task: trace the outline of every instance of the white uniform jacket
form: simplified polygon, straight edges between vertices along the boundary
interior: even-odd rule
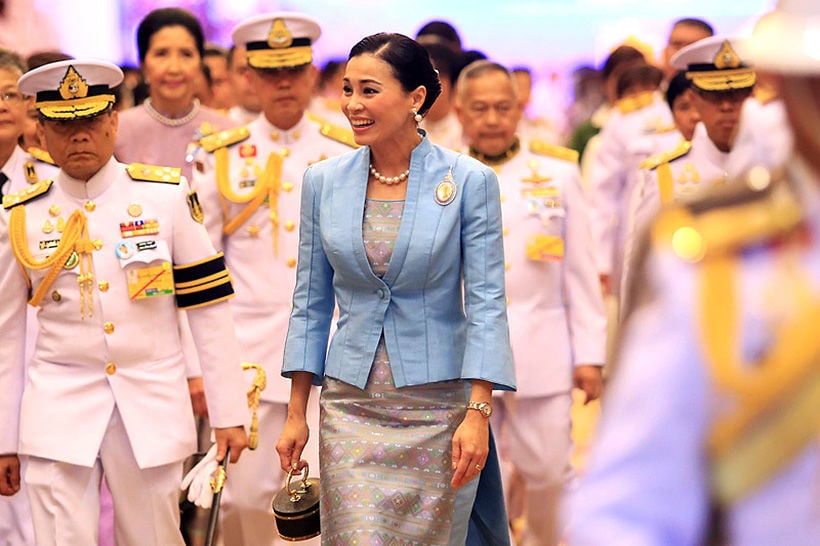
[[[619,274],[621,261],[627,201],[636,180],[638,166],[643,159],[673,147],[681,138],[679,133],[674,127],[673,118],[668,106],[659,93],[653,93],[620,102],[601,130],[599,148],[590,167],[588,192],[591,212],[590,223],[597,254],[598,272],[602,274]]]
[[[93,464],[115,403],[120,412],[136,459],[141,468],[166,464],[183,459],[196,449],[196,437],[177,325],[177,304],[158,274],[147,280],[145,268],[164,265],[190,266],[189,274],[203,264],[220,265],[204,228],[194,220],[185,199],[189,191],[184,177],[179,184],[154,183],[131,180],[125,166],[112,159],[86,183],[72,178],[60,171],[49,190],[16,206],[26,215],[22,233],[13,236],[18,241],[23,235],[32,259],[39,262],[54,252],[63,237],[64,222],[78,209],[87,217],[88,241],[92,241],[91,267],[72,256],[59,271],[38,309],[39,332],[35,351],[26,375],[23,370],[26,304],[29,296],[27,277],[35,291],[49,269],[32,269],[19,266],[9,240],[10,209],[0,212],[0,291],[5,295],[0,317],[0,402],[0,452],[26,454],[89,467]],[[242,374],[232,324],[225,283],[218,284],[222,294],[187,310],[202,361],[213,427],[241,426],[247,418]],[[81,272],[93,274],[84,291],[79,288]],[[157,294],[140,299],[139,285],[149,292]],[[183,298],[184,290],[176,289],[176,297]],[[3,206],[12,204],[8,195]]]
[[[728,177],[728,166],[732,153],[721,152],[710,139],[703,124],[698,123],[689,146],[681,142],[676,150],[669,148],[662,154],[647,160],[644,168],[639,170],[639,182],[631,194],[626,220],[624,251],[624,272],[622,277],[623,289],[627,287],[634,257],[634,247],[642,231],[662,208],[660,188],[664,177],[671,182],[672,200],[677,202],[694,199],[708,188],[724,183]]]
[[[324,135],[331,129],[337,137],[353,136],[349,132],[306,114],[296,126],[287,131],[278,130],[262,115],[248,125],[249,137],[227,147],[229,192],[220,192],[214,153],[202,153],[194,172],[194,188],[198,191],[205,215],[205,223],[215,247],[222,249],[233,280],[236,295],[231,302],[243,361],[261,364],[267,372],[267,387],[262,393],[262,400],[286,403],[289,398],[289,382],[280,376],[284,345],[290,314],[293,289],[296,281],[301,185],[305,169],[313,163],[351,150],[351,145]],[[282,158],[281,176],[274,194],[231,233],[224,233],[225,224],[240,215],[248,202],[234,202],[225,194],[230,192],[244,201],[255,191],[262,190],[268,158],[272,154],[280,154]],[[277,225],[271,218],[275,213]]]
[[[577,162],[536,153],[523,146],[521,151],[511,160],[495,167],[501,188],[505,259],[505,281],[508,305],[507,309],[518,390],[517,396],[543,396],[570,391],[573,367],[580,364],[604,364],[606,320],[595,264],[586,199],[580,187],[580,174]],[[558,147],[547,146],[548,151]]]
[[[709,485],[710,467],[705,445],[716,418],[735,408],[733,400],[716,382],[716,375],[704,358],[701,299],[702,267],[683,261],[666,244],[650,253],[643,286],[649,293],[627,321],[617,368],[606,394],[605,408],[585,474],[571,505],[572,521],[567,543],[577,546],[693,546],[704,544],[703,535],[708,525],[710,504]],[[769,479],[724,510],[722,518],[728,544],[736,546],[809,546],[820,538],[820,444],[815,437]],[[783,257],[777,255],[777,244],[758,245],[740,251],[735,276],[739,355],[749,367],[769,351],[782,305],[793,293],[783,275]],[[801,198],[809,233],[806,245],[792,263],[799,264],[799,277],[809,281],[815,299],[820,293],[820,199],[816,181],[802,180],[812,186]],[[766,450],[777,449],[776,440],[764,443]],[[743,230],[743,225],[727,227],[731,231]]]

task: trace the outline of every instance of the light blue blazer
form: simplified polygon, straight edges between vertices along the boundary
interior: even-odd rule
[[[321,384],[324,375],[364,388],[383,331],[396,387],[456,379],[482,379],[492,382],[496,389],[515,390],[515,384],[506,313],[501,216],[498,182],[494,171],[473,159],[431,144],[426,136],[412,153],[403,216],[390,264],[382,279],[373,274],[364,249],[362,228],[370,152],[367,147],[312,165],[305,173],[302,190],[299,253],[296,285],[284,354],[283,375],[288,378],[295,370],[315,373],[314,383]],[[454,201],[445,205],[436,201],[436,189],[450,172],[457,189]],[[328,348],[329,331],[335,303],[339,309],[337,328]]]

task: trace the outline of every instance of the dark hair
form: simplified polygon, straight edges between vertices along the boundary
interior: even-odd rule
[[[382,60],[391,66],[394,77],[399,81],[404,91],[410,93],[419,86],[424,86],[428,92],[426,98],[418,113],[424,115],[430,108],[441,93],[441,84],[437,74],[425,49],[413,39],[397,33],[378,33],[364,38],[351,48],[348,60],[364,54],[371,54]]]
[[[694,27],[699,29],[703,31],[710,36],[714,36],[714,30],[712,26],[704,20],[695,18],[683,18],[674,22],[673,28],[680,26],[685,26]]]
[[[63,52],[54,50],[56,51],[42,51],[32,54],[27,58],[26,63],[27,68],[29,71],[47,64],[60,61],[73,59],[71,56]]]
[[[454,27],[450,24],[444,21],[430,21],[421,27],[416,36],[417,41],[424,44],[433,43],[439,43],[447,46],[456,51],[461,50],[462,46],[460,36]]]
[[[161,8],[151,11],[140,23],[137,30],[137,45],[140,62],[144,60],[150,45],[150,39],[157,31],[170,26],[182,26],[193,36],[199,56],[204,57],[204,35],[199,20],[189,11],[179,8]]]
[[[673,107],[674,101],[688,89],[691,87],[691,81],[686,76],[686,71],[678,71],[669,81],[665,94],[666,100],[671,110]]]
[[[652,65],[647,64],[639,65],[629,66],[619,74],[616,84],[616,97],[621,98],[632,86],[650,87],[654,89],[658,88],[663,78],[663,73],[661,69]]]
[[[621,45],[613,50],[607,58],[601,70],[604,79],[608,79],[618,67],[620,65],[639,62],[644,63],[646,62],[644,55],[637,49],[631,46],[625,45]]]
[[[455,81],[455,77],[460,64],[459,56],[449,47],[440,43],[421,43],[427,52],[433,65],[438,72],[440,78],[444,77],[451,83]]]

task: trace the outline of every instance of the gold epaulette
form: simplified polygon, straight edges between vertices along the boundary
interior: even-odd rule
[[[542,141],[535,140],[530,142],[529,149],[531,152],[539,155],[551,157],[570,162],[576,163],[578,162],[579,154],[577,150],[556,145],[549,144]]]
[[[640,169],[654,170],[662,164],[667,163],[684,156],[691,150],[691,141],[682,140],[676,147],[671,150],[655,154],[643,160],[639,165]]]
[[[3,207],[7,210],[41,196],[47,193],[51,188],[54,180],[46,179],[17,192],[6,195],[3,198]]]
[[[647,91],[637,95],[628,97],[621,99],[616,102],[616,107],[621,114],[628,114],[640,110],[653,103],[655,99],[654,96],[654,91]]]
[[[132,180],[139,181],[156,182],[172,184],[179,184],[182,176],[180,168],[166,167],[137,163],[133,163],[128,165],[126,169]]]
[[[789,186],[761,168],[759,172],[752,172],[743,180],[735,180],[726,185],[713,187],[701,199],[682,205],[671,206],[661,213],[652,228],[653,245],[671,249],[681,259],[691,262],[698,262],[704,258],[735,253],[749,245],[765,243],[785,236],[794,231],[802,222],[802,213],[797,200]]]
[[[243,141],[250,137],[250,132],[247,127],[242,126],[207,135],[199,139],[199,144],[206,152],[211,153],[220,148],[227,147]]]
[[[359,148],[360,146],[355,142],[352,130],[333,124],[317,115],[311,112],[307,112],[308,119],[317,123],[320,125],[320,133],[324,136],[333,140],[354,148]]]
[[[771,102],[779,97],[779,96],[776,90],[770,87],[756,86],[754,90],[754,97],[761,105],[765,105]]]
[[[55,161],[47,151],[37,147],[32,146],[27,149],[27,153],[34,158],[42,162],[46,163],[57,166],[56,165]]]

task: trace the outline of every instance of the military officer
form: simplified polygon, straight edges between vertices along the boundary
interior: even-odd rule
[[[313,94],[317,69],[312,63],[312,45],[320,35],[320,26],[314,19],[298,13],[279,12],[256,16],[239,23],[233,32],[234,43],[247,50],[248,78],[256,96],[261,100],[262,115],[245,127],[216,134],[199,141],[203,149],[194,168],[194,180],[205,214],[205,222],[216,247],[223,249],[236,287],[236,297],[232,302],[243,360],[264,366],[268,380],[259,410],[260,439],[257,451],[247,454],[231,473],[231,486],[226,488],[222,511],[222,532],[226,545],[270,545],[277,536],[270,502],[283,484],[281,470],[270,462],[277,459],[275,444],[286,418],[290,383],[279,376],[295,278],[302,174],[309,164],[352,149],[352,132],[324,121],[306,110]],[[318,444],[313,441],[314,451],[307,455],[313,475],[318,472]],[[318,393],[310,415],[318,431]]]
[[[27,154],[18,144],[27,116],[28,105],[31,101],[20,93],[16,82],[25,71],[25,66],[18,54],[0,46],[0,191],[2,196],[21,190],[37,182],[42,178],[50,178],[57,170],[56,166]],[[0,532],[5,544],[12,546],[34,546],[34,533],[29,510],[27,494],[23,486],[18,494],[11,497],[0,497]],[[27,318],[29,322],[28,331],[36,333],[36,318],[33,312],[29,312]],[[27,336],[26,361],[31,354],[33,347],[34,335]],[[43,158],[49,157],[44,153]]]
[[[499,441],[502,458],[511,462],[526,484],[526,523],[522,540],[524,545],[557,545],[562,534],[558,516],[560,498],[569,479],[571,390],[574,385],[584,390],[589,401],[598,397],[601,389],[601,367],[604,361],[606,320],[595,267],[586,203],[581,188],[576,151],[536,141],[522,142],[515,134],[522,113],[511,74],[504,67],[489,61],[476,61],[463,70],[458,80],[456,108],[471,155],[493,167],[498,175],[501,191],[510,335],[519,390],[513,395],[500,398],[492,419]]]
[[[118,545],[180,545],[178,494],[183,460],[196,449],[195,432],[177,326],[177,307],[187,309],[202,362],[220,460],[229,448],[234,461],[248,442],[243,426],[247,414],[242,375],[228,302],[232,289],[222,255],[215,252],[201,223],[195,197],[177,170],[145,165],[122,165],[112,157],[118,121],[111,89],[122,81],[122,72],[115,66],[101,61],[75,60],[49,64],[24,75],[19,81],[20,93],[35,96],[47,147],[61,168],[53,180],[45,180],[4,198],[0,226],[0,290],[5,300],[0,313],[0,422],[0,493],[11,496],[19,490],[19,455],[28,463],[25,475],[37,544],[96,544],[100,481],[105,476],[116,506],[115,534]],[[23,359],[26,301],[37,308],[39,328],[33,357],[25,370]]]
[[[574,501],[575,519],[567,541],[575,546],[638,545],[688,546],[707,542],[740,546],[773,545],[804,546],[816,543],[820,533],[820,445],[817,434],[820,411],[820,341],[816,333],[820,299],[820,139],[816,123],[820,110],[820,61],[816,43],[805,38],[820,33],[820,4],[810,0],[780,0],[775,12],[753,31],[748,58],[760,69],[778,73],[779,87],[795,136],[795,151],[782,176],[764,168],[753,168],[747,176],[715,191],[704,200],[671,206],[652,227],[652,242],[642,274],[642,293],[626,323],[619,364],[607,393],[606,408],[583,482]]]
[[[714,36],[696,42],[679,51],[670,61],[680,70],[685,70],[694,91],[692,101],[702,120],[696,127],[691,141],[682,141],[676,147],[657,154],[641,162],[637,185],[630,200],[626,221],[623,286],[628,286],[635,237],[662,206],[676,200],[690,199],[707,187],[725,182],[729,174],[729,164],[743,104],[752,93],[756,80],[755,70],[740,59],[736,49],[736,40],[720,36]]]
[[[619,293],[619,283],[622,259],[626,210],[629,195],[636,183],[637,169],[641,161],[676,144],[681,138],[675,127],[671,112],[660,90],[647,90],[632,96],[619,98],[599,137],[600,144],[589,165],[590,223],[596,249],[596,262],[604,291],[617,297]]]

